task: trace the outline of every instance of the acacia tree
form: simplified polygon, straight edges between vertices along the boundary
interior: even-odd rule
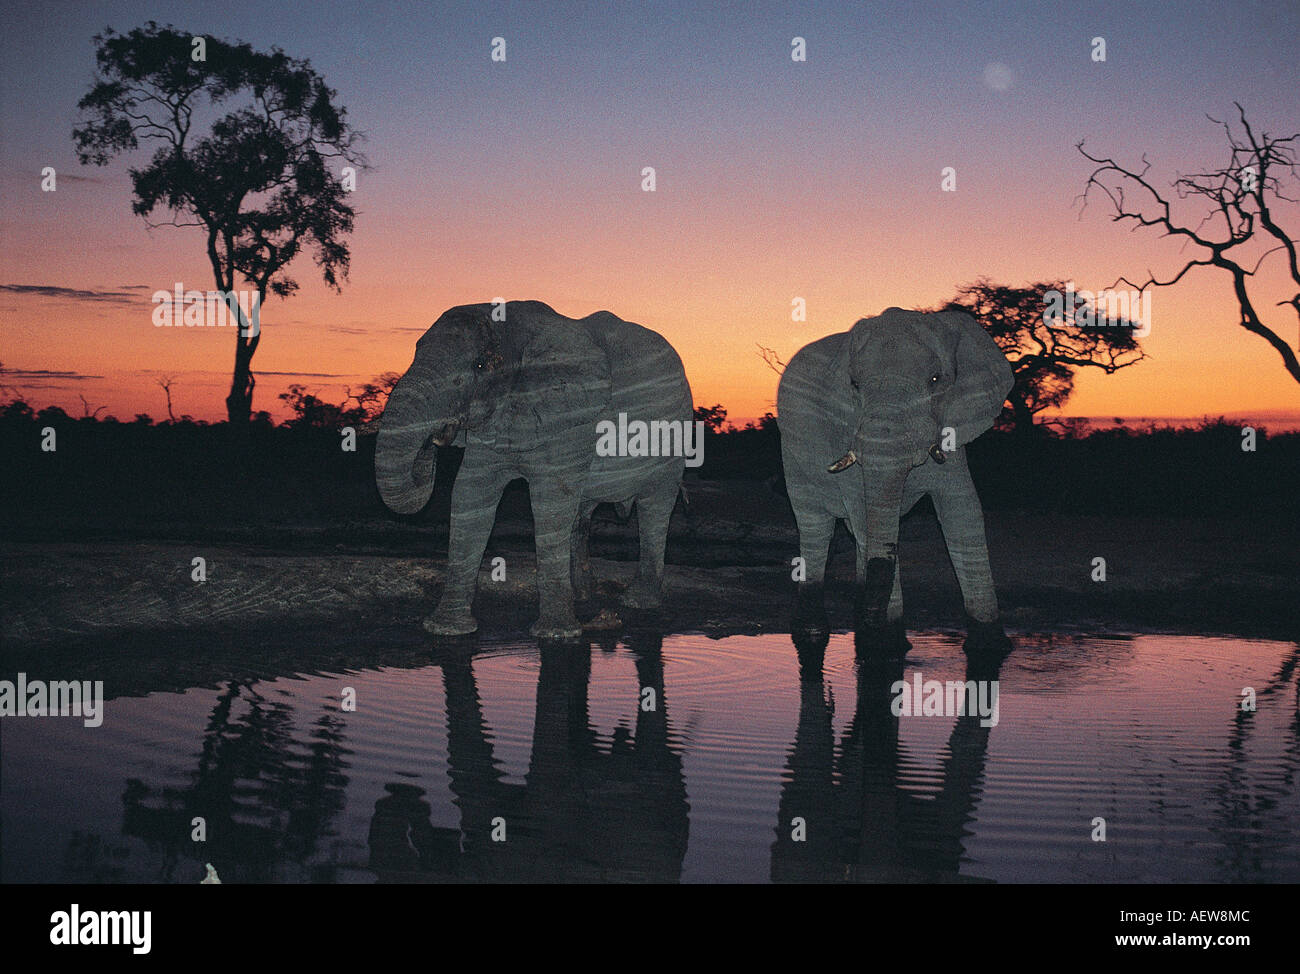
[[[382,414],[388,399],[401,377],[399,373],[386,371],[370,382],[364,383],[359,392],[353,393],[351,386],[346,387],[346,401],[356,401],[356,408],[363,417],[366,426],[374,425]]]
[[[696,406],[693,410],[694,420],[703,422],[707,431],[716,434],[721,433],[726,423],[727,409],[718,403],[710,407]]]
[[[338,292],[348,272],[350,252],[343,238],[353,229],[354,211],[345,201],[344,179],[328,167],[337,162],[364,169],[366,161],[355,148],[360,136],[350,126],[336,96],[306,60],[291,58],[276,46],[264,54],[249,45],[193,35],[151,22],[122,36],[110,28],[95,37],[97,80],[78,104],[83,119],[72,131],[80,163],[104,166],[114,157],[145,142],[158,146],[147,166],[128,170],[134,187],[133,212],[146,219],[158,209],[171,217],[158,223],[204,228],[208,257],[217,287],[239,318],[232,383],[226,402],[230,424],[248,425],[255,382],[250,366],[260,340],[260,321],[250,322],[232,298],[237,277],[255,291],[259,310],[268,292],[284,298],[299,289],[286,268],[305,249],[310,249],[326,284]],[[223,111],[203,138],[191,130],[196,111]]]
[[[1018,434],[1028,434],[1034,430],[1034,416],[1043,410],[1062,407],[1073,393],[1075,371],[1080,368],[1097,368],[1110,375],[1145,358],[1134,331],[1138,323],[1126,321],[1107,323],[1082,314],[1083,307],[1059,307],[1048,299],[1049,294],[1064,295],[1071,290],[1064,281],[1042,282],[1020,289],[980,280],[959,288],[956,297],[938,310],[959,310],[971,313],[1009,359],[1014,376],[1014,385],[1007,398],[1011,410],[1004,418]]]
[[[379,420],[389,396],[401,377],[398,373],[387,372],[364,384],[359,392],[354,393],[349,385],[346,389],[346,397],[343,403],[330,403],[309,392],[304,384],[291,384],[288,391],[278,396],[295,416],[284,424],[291,428],[337,429],[346,425],[356,426],[363,432],[377,432]]]
[[[1229,271],[1241,315],[1239,326],[1265,339],[1279,353],[1289,374],[1300,383],[1300,360],[1293,349],[1264,320],[1251,293],[1251,282],[1266,257],[1278,252],[1285,254],[1288,274],[1298,290],[1291,298],[1276,303],[1278,307],[1290,306],[1300,319],[1300,268],[1295,240],[1276,223],[1274,209],[1278,201],[1297,202],[1282,192],[1282,175],[1297,176],[1294,143],[1300,139],[1300,132],[1281,139],[1252,129],[1240,104],[1235,102],[1243,135],[1236,135],[1229,124],[1210,119],[1224,128],[1230,152],[1228,162],[1220,169],[1178,177],[1172,184],[1178,199],[1198,201],[1199,219],[1174,217],[1169,197],[1163,196],[1147,177],[1152,165],[1143,157],[1141,170],[1126,169],[1111,159],[1093,156],[1078,143],[1078,151],[1097,166],[1089,177],[1082,196],[1084,204],[1094,186],[1107,197],[1113,209],[1113,222],[1131,221],[1136,227],[1155,227],[1201,249],[1203,255],[1187,260],[1177,272],[1164,281],[1151,274],[1141,286],[1119,279],[1143,291],[1149,287],[1174,285],[1194,267],[1210,266]]]

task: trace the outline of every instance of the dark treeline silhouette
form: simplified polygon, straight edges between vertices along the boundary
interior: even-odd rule
[[[991,431],[967,446],[973,476],[986,509],[1068,513],[1169,515],[1227,513],[1281,513],[1292,509],[1291,487],[1300,475],[1300,433],[1269,434],[1265,427],[1255,427],[1254,451],[1244,450],[1243,426],[1221,417],[1203,420],[1193,427],[1144,426],[1088,430],[1076,422],[1058,430],[1036,425],[1031,437],[1011,426]],[[706,427],[703,465],[697,470],[700,479],[758,479],[783,492],[778,422],[761,422],[714,432]]]
[[[294,400],[304,409],[277,427],[265,413],[252,423],[246,448],[225,435],[225,425],[189,420],[155,423],[145,415],[127,423],[108,417],[73,417],[55,406],[36,411],[19,399],[0,407],[0,446],[7,461],[0,494],[4,533],[13,538],[88,537],[87,531],[158,531],[173,526],[238,530],[265,525],[341,525],[389,518],[373,485],[374,426],[356,422],[354,450],[347,450],[338,407],[301,395]],[[1290,486],[1300,481],[1300,433],[1273,434],[1258,427],[1253,451],[1243,450],[1243,428],[1220,417],[1189,428],[1048,429],[1030,438],[995,429],[969,445],[969,463],[986,509],[1079,514],[1138,514],[1158,516],[1251,514],[1293,517]],[[687,473],[687,494],[692,480],[734,482],[736,490],[784,493],[778,424],[768,419],[739,430],[719,424],[720,432],[705,431],[704,465]],[[438,463],[438,487],[430,505],[415,520],[445,525],[451,488],[461,451],[447,447]],[[507,492],[502,513],[528,518],[527,488],[520,481]],[[54,451],[45,450],[46,430],[54,430]]]

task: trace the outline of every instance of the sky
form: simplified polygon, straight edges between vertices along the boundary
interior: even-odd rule
[[[1293,2],[1199,3],[410,3],[3,3],[6,29],[0,37],[0,354],[9,384],[38,407],[54,403],[79,416],[85,402],[120,417],[167,414],[159,376],[172,376],[176,414],[223,419],[235,341],[227,329],[155,328],[150,295],[157,289],[214,287],[199,229],[148,226],[131,212],[128,168],[148,161],[146,147],[99,168],[78,165],[71,140],[79,99],[95,81],[92,37],[107,25],[123,33],[150,20],[311,60],[346,108],[372,167],[357,177],[351,273],[340,295],[328,289],[307,256],[291,268],[302,290],[263,308],[254,408],[285,415],[276,397],[295,381],[332,401],[380,373],[406,370],[417,338],[449,307],[501,298],[541,300],[573,318],[604,309],[660,332],[680,351],[696,404],[722,403],[737,420],[774,410],[777,376],[761,359],[759,345],[787,360],[802,346],[888,307],[934,307],[980,276],[1015,287],[1058,277],[1095,291],[1123,276],[1168,275],[1194,254],[1169,239],[1114,223],[1104,199],[1078,201],[1092,167],[1075,146],[1137,166],[1145,154],[1162,189],[1179,174],[1222,167],[1228,154],[1220,125],[1241,101],[1253,126],[1280,137],[1300,131],[1300,6]],[[1201,268],[1154,295],[1146,362],[1111,376],[1084,369],[1065,413],[1086,416],[1300,416],[1300,390],[1266,342],[1242,330],[1226,272]],[[1286,341],[1300,343],[1300,327],[1273,305],[1291,295],[1277,254],[1260,267],[1260,304]],[[1300,231],[1300,205],[1279,205],[1281,225]],[[41,191],[41,170],[55,167],[57,190]],[[791,60],[793,37],[806,39],[806,61]],[[492,38],[505,38],[506,61],[491,60]],[[806,301],[807,321],[791,321],[792,299]],[[941,190],[944,167],[956,169],[956,192]],[[1092,60],[1092,38],[1106,39],[1106,61]],[[641,189],[645,166],[655,168],[655,192]],[[1174,215],[1201,212],[1179,201]]]

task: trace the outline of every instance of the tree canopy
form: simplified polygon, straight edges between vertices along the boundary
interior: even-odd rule
[[[1075,372],[1080,368],[1097,368],[1110,375],[1145,358],[1132,321],[1097,322],[1092,313],[1098,310],[1081,301],[1071,308],[1053,300],[1053,295],[1065,295],[1075,290],[1062,281],[1042,282],[1019,289],[982,279],[959,288],[956,296],[939,310],[961,310],[972,314],[998,345],[1010,362],[1016,383],[1008,397],[1010,408],[1000,420],[1023,434],[1032,431],[1034,416],[1044,410],[1061,408],[1073,394]]]

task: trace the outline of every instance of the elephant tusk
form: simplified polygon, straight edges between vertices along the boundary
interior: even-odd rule
[[[938,464],[942,464],[946,461],[946,456],[937,443],[930,447],[929,452],[930,457]]]
[[[851,448],[847,453],[833,464],[828,467],[828,472],[837,473],[856,463],[858,459],[854,451]]]
[[[453,442],[458,431],[458,426],[454,423],[447,423],[439,430],[438,435],[431,435],[427,443],[441,447],[445,447]]]

